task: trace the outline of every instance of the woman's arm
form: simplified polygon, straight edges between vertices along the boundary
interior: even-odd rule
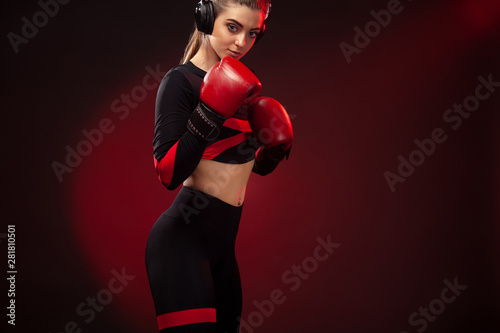
[[[201,159],[208,142],[191,133],[186,126],[189,119],[198,102],[198,96],[188,78],[179,70],[173,69],[163,79],[159,87],[156,103],[155,118],[155,131],[153,143],[154,164],[158,177],[167,189],[174,190],[188,177],[193,173]]]
[[[262,87],[256,76],[245,66],[236,59],[226,57],[214,66],[205,76],[198,96],[188,78],[178,70],[170,70],[160,84],[156,103],[155,136],[153,141],[156,171],[162,183],[169,189],[175,189],[188,177],[193,173],[203,156],[204,151],[210,142],[216,139],[225,120],[233,116],[242,104],[249,103],[261,94]]]

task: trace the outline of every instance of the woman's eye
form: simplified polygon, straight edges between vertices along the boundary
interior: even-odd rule
[[[237,31],[237,27],[236,26],[232,24],[228,24],[228,29],[233,32]]]
[[[250,32],[249,34],[251,38],[256,38],[257,34],[257,32]]]

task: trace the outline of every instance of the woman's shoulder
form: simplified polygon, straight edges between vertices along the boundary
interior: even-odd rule
[[[200,68],[194,65],[191,61],[187,61],[186,63],[180,64],[172,68],[172,70],[177,70],[187,74],[192,74],[202,78],[205,76],[206,72]]]
[[[182,75],[189,79],[190,78],[196,78],[202,81],[206,73],[206,72],[201,69],[197,67],[189,61],[185,63],[184,64],[180,64],[172,68],[167,74],[168,75],[175,76],[177,77]]]
[[[169,70],[163,79],[165,81],[172,84],[184,86],[188,84],[196,90],[199,90],[199,86],[200,87],[206,72],[193,65],[191,62],[186,62],[188,63],[181,64],[174,67]]]

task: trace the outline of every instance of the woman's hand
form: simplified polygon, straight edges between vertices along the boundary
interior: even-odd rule
[[[288,158],[293,139],[293,130],[290,119],[286,111],[282,105],[274,99],[267,97],[260,97],[250,104],[249,111],[249,122],[253,133],[256,137],[258,142],[263,145],[270,158],[280,161],[286,156]],[[264,150],[260,149],[257,153],[257,161]]]
[[[198,106],[192,114],[188,122],[188,128],[190,132],[205,140],[210,141],[214,140],[220,132],[220,128],[226,119],[231,117],[237,112],[241,105],[250,103],[258,97],[262,90],[262,85],[255,75],[244,65],[236,59],[229,57],[225,57],[208,71],[201,86],[200,93],[200,102]]]

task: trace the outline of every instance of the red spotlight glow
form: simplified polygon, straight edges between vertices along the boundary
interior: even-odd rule
[[[500,2],[497,0],[463,0],[461,7],[461,14],[466,27],[473,32],[479,33],[488,31],[495,27],[495,25],[499,23],[500,19]]]
[[[144,262],[145,245],[151,227],[166,206],[168,194],[160,185],[155,175],[152,159],[152,134],[154,122],[154,105],[157,89],[151,89],[145,93],[140,85],[133,86],[142,82],[142,78],[138,78],[117,93],[110,94],[111,99],[106,99],[101,109],[94,112],[94,119],[89,123],[95,125],[94,129],[86,128],[87,132],[96,132],[103,120],[107,125],[108,130],[99,141],[96,133],[94,142],[99,142],[81,162],[70,175],[66,175],[70,188],[71,217],[75,238],[89,269],[94,275],[99,286],[107,286],[112,276],[111,270],[121,272],[123,268],[126,274],[134,277],[120,293],[113,296],[113,301],[110,306],[118,311],[122,318],[128,318],[129,322],[140,330],[144,329],[144,322],[140,323],[141,319],[151,317],[154,325],[154,309],[149,290]],[[134,90],[137,97],[130,104],[129,108],[126,103],[117,103],[112,107],[114,101],[119,100],[122,92],[134,97]],[[82,136],[80,143],[89,138]],[[125,112],[126,105],[129,110]]]

